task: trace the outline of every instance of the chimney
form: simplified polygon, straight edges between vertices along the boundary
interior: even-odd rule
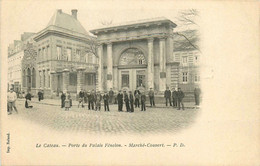
[[[57,11],[60,15],[62,13],[62,9],[58,9]]]
[[[71,12],[72,16],[76,19],[77,19],[77,9],[72,9]]]

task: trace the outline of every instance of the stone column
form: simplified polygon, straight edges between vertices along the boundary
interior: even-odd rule
[[[55,71],[51,71],[50,74],[50,87],[52,94],[54,90],[55,91],[57,88],[56,89],[55,84],[57,87],[57,81],[55,81],[56,76],[56,72]]]
[[[106,80],[107,84],[107,90],[110,90],[108,89],[113,88],[113,63],[112,48],[112,43],[107,43],[107,76]]]
[[[165,40],[166,40],[165,37],[161,37],[159,42],[160,48],[160,62],[159,67],[160,71],[159,78],[159,91],[161,91],[161,92],[166,90],[166,55]]]
[[[45,73],[45,86],[46,88],[50,88],[49,79],[49,70],[46,70]]]
[[[153,40],[155,39],[151,38],[148,38],[148,65],[147,69],[148,75],[148,80],[147,78],[148,82],[147,82],[148,84],[148,89],[150,88],[154,88],[154,62],[153,47]]]
[[[68,90],[69,80],[69,70],[68,69],[64,69],[62,74],[63,78],[63,91],[65,94]]]
[[[79,93],[82,88],[83,90],[84,82],[84,75],[83,74],[85,69],[83,68],[78,68],[77,71],[77,95]]]
[[[118,90],[118,67],[116,66],[114,67],[113,68],[114,73],[113,78],[113,85],[114,89],[113,87],[114,90]]]
[[[101,44],[98,48],[98,81],[97,79],[98,83],[98,89],[99,91],[103,91],[103,44]]]

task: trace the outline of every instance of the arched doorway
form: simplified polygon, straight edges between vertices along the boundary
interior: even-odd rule
[[[128,90],[132,90],[132,91],[138,88],[146,88],[147,80],[146,76],[147,62],[143,52],[140,49],[136,48],[129,48],[122,52],[122,53],[120,57],[118,65],[119,73],[119,89]]]

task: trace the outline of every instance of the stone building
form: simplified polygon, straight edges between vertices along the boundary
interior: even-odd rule
[[[197,30],[186,30],[188,31],[179,32],[174,34],[174,49],[173,51],[174,61],[180,63],[179,68],[179,82],[178,86],[182,88],[185,92],[193,92],[194,88],[198,86],[199,86],[200,80],[200,73],[199,69],[200,61],[201,52],[200,54],[198,43],[199,39],[199,35]],[[183,34],[181,35],[177,35],[179,34]],[[184,36],[186,37],[182,36],[182,35],[186,35]]]
[[[22,74],[22,61],[24,56],[24,52],[26,45],[27,42],[31,40],[34,33],[28,32],[26,32],[21,35],[21,40],[15,40],[14,43],[10,44],[8,48],[8,89],[13,88],[16,92],[20,92],[24,86],[23,87]]]
[[[75,93],[82,89],[90,90],[96,88],[96,68],[97,70],[96,57],[92,50],[95,38],[90,36],[78,20],[77,17],[77,10],[71,10],[71,15],[63,12],[59,8],[55,13],[50,20],[46,28],[37,33],[34,39],[36,43],[37,57],[36,61],[37,65],[37,69],[36,73],[37,77],[36,88],[44,90],[45,95],[52,95],[58,93],[62,91]]]
[[[179,62],[174,61],[173,50],[174,45],[173,40],[173,29],[177,25],[167,18],[161,17],[163,18],[157,18],[132,22],[104,27],[92,30],[90,32],[97,36],[97,39],[100,45],[98,48],[99,66],[98,70],[99,82],[98,86],[99,90],[108,90],[112,88],[115,90],[125,89],[126,90],[134,90],[137,88],[141,88],[148,90],[153,87],[156,92],[163,92],[167,86],[172,87],[176,87],[178,84],[179,75],[178,70]]]

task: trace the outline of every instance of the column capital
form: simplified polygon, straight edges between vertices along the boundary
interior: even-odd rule
[[[147,40],[149,42],[153,42],[154,40],[154,38],[152,37],[148,37]]]
[[[63,72],[69,72],[69,69],[63,69],[62,73]]]
[[[112,46],[112,42],[111,41],[107,41],[106,44],[108,46]]]
[[[50,74],[56,74],[58,72],[54,71],[50,71]]]
[[[80,71],[81,71],[86,69],[83,67],[79,67],[75,70]]]
[[[167,39],[167,36],[161,36],[159,37],[158,37],[160,41],[165,41],[163,40]]]

